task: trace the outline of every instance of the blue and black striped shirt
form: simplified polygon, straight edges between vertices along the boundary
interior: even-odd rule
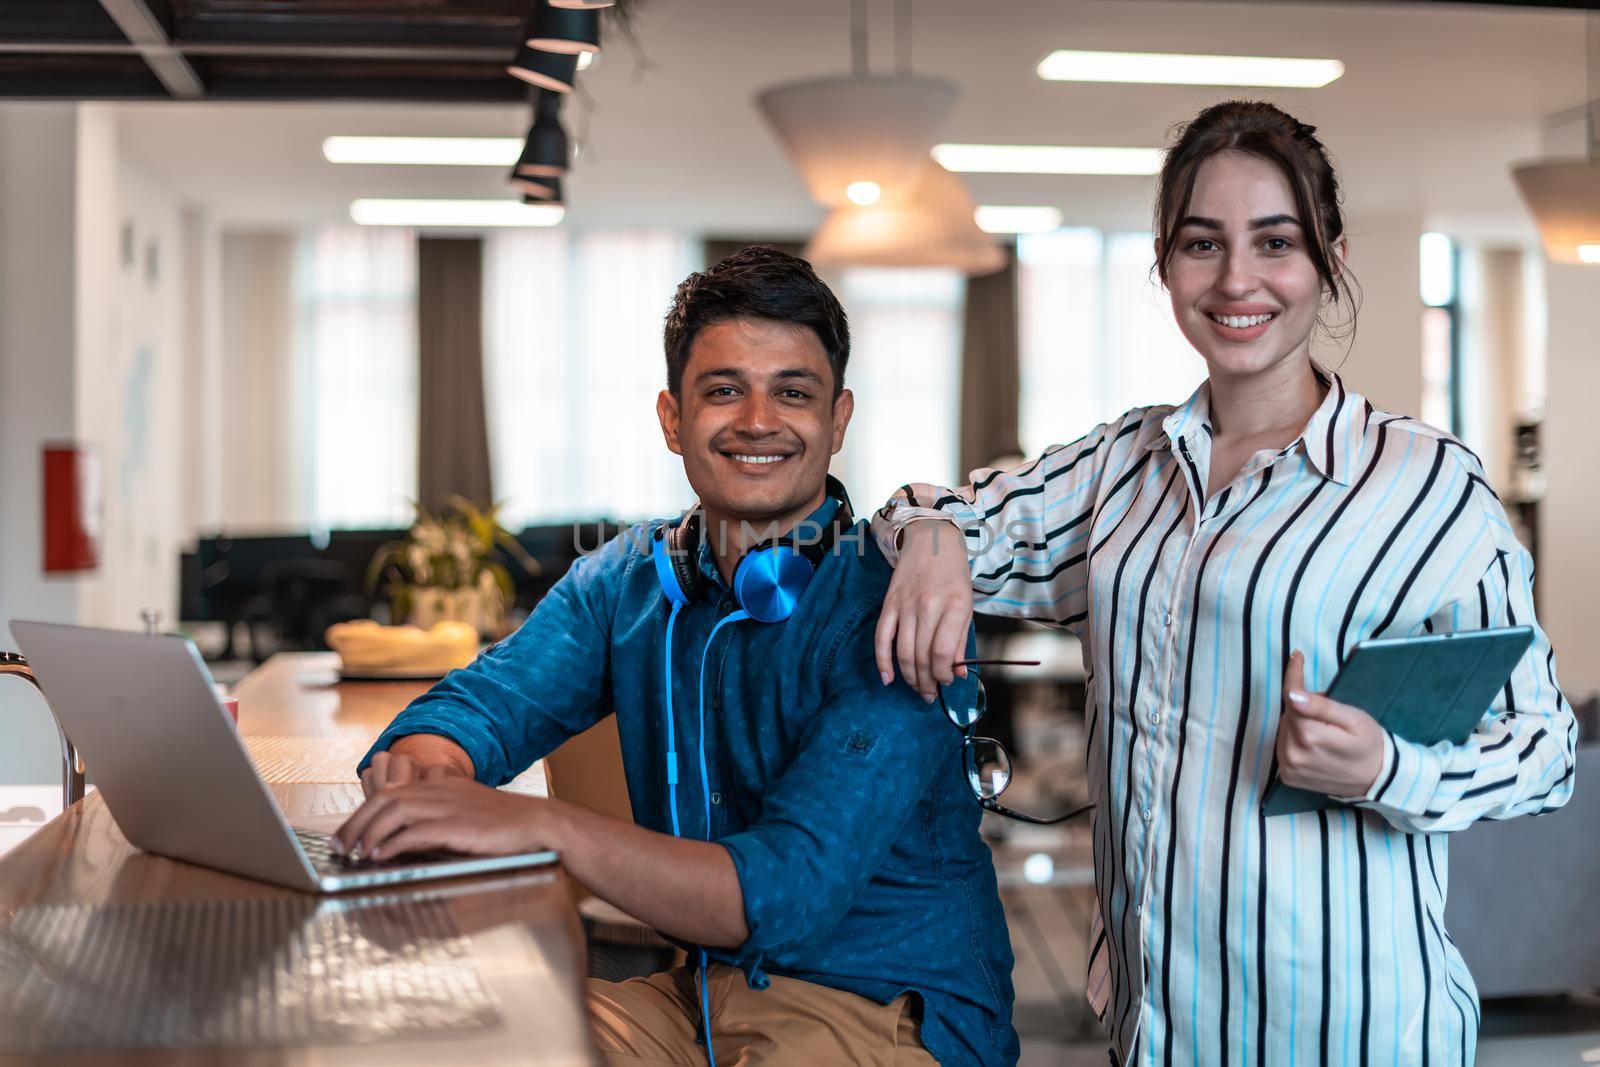
[[[963,490],[908,485],[879,515],[874,527],[887,552],[905,523],[930,516],[954,519],[968,534],[977,610],[1066,626],[1082,639],[1088,675],[1088,754],[1099,908],[1092,933],[1089,991],[1123,1061],[1144,1064],[1452,1064],[1472,1062],[1479,1011],[1474,982],[1444,927],[1447,832],[1477,821],[1559,808],[1572,792],[1576,722],[1556,683],[1553,652],[1533,616],[1531,559],[1517,540],[1477,458],[1450,435],[1407,417],[1378,411],[1329,372],[1319,371],[1328,393],[1301,436],[1284,450],[1257,452],[1227,487],[1208,497],[1209,386],[1179,407],[1139,408],[1010,472],[980,470]],[[1521,624],[1535,626],[1535,641],[1469,741],[1425,747],[1389,736],[1382,770],[1369,794],[1346,808],[1267,819],[1262,812],[1290,652],[1304,651],[1308,686],[1324,690],[1355,643],[1366,638]]]

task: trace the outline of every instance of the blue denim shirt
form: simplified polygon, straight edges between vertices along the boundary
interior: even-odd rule
[[[736,606],[705,545],[699,562],[711,592],[681,611],[674,629],[671,667],[679,768],[678,813],[684,837],[708,837],[729,850],[740,882],[749,937],[737,950],[711,950],[712,958],[743,968],[752,987],[763,988],[770,972],[888,1002],[909,991],[922,999],[922,1042],[941,1064],[1014,1064],[1020,1051],[1011,1020],[1013,959],[989,849],[979,837],[980,811],[962,777],[960,736],[936,705],[925,704],[907,685],[882,686],[874,661],[873,634],[891,571],[862,522],[842,533],[838,550],[827,554],[786,623],[766,625],[746,620],[721,629],[706,661],[705,754],[711,802],[708,836],[699,761],[699,680],[708,634]],[[616,713],[633,817],[640,826],[671,833],[666,764],[663,640],[670,611],[648,549],[657,521],[635,527],[573,565],[518,631],[414,701],[379,738],[373,752],[404,735],[423,732],[451,737],[470,754],[480,782],[498,786],[611,712]]]

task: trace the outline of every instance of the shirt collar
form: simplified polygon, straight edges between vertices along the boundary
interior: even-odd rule
[[[1312,465],[1324,476],[1342,485],[1349,485],[1362,450],[1367,405],[1363,397],[1347,389],[1336,373],[1313,363],[1313,372],[1321,383],[1327,386],[1327,393],[1295,443],[1303,447]],[[1210,382],[1204,381],[1185,403],[1171,412],[1162,422],[1163,433],[1146,444],[1148,449],[1170,448],[1186,435],[1202,430],[1208,434],[1212,431],[1209,413]]]
[[[701,573],[719,587],[726,585],[717,567],[709,536],[703,531],[698,556],[698,566]],[[839,506],[839,501],[827,495],[821,505],[800,522],[815,524],[815,527],[825,527],[833,518]],[[801,523],[795,523],[797,528]],[[809,536],[815,536],[814,532]]]
[[[1163,433],[1152,439],[1146,447],[1151,450],[1174,446],[1187,434],[1203,429],[1209,433],[1210,429],[1209,407],[1210,383],[1206,379],[1184,404],[1176,408],[1162,420]]]
[[[1339,376],[1332,371],[1314,364],[1313,368],[1319,379],[1328,386],[1327,393],[1300,437],[1311,463],[1326,477],[1342,485],[1351,485],[1355,469],[1359,463],[1365,437],[1368,404],[1361,395],[1347,389]]]

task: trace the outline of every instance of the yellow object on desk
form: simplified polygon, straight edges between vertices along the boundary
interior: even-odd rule
[[[326,631],[325,638],[329,646],[340,655],[345,673],[399,671],[416,674],[443,673],[469,665],[479,652],[479,638],[475,627],[460,621],[440,621],[427,631],[414,626],[384,626],[370,619],[334,624]]]

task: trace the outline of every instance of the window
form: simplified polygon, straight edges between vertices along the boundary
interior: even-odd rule
[[[314,529],[408,526],[417,489],[418,355],[416,329],[416,239],[413,230],[351,227],[323,229],[302,239],[297,254],[295,285],[297,317],[294,356],[296,465],[299,508]]]
[[[962,276],[953,270],[925,268],[856,268],[844,271],[838,293],[851,323],[852,352],[844,379],[857,401],[842,453],[834,459],[833,470],[849,490],[858,513],[864,515],[875,509],[901,485],[913,480],[962,485],[966,473],[959,471],[959,382],[965,284]]]
[[[518,230],[495,233],[485,239],[484,316],[485,376],[495,498],[506,501],[500,518],[510,527],[600,517],[628,520],[676,514],[693,501],[680,458],[665,448],[655,410],[656,397],[666,382],[661,325],[678,283],[694,268],[695,246],[679,234],[659,231],[573,232],[562,230]]]
[[[1153,273],[1153,236],[1148,233],[1105,233],[1096,229],[1068,228],[1018,239],[1020,436],[1025,453],[1036,455],[1051,444],[1069,441],[1134,406],[1183,402],[1206,377],[1205,363],[1183,337],[1174,320],[1168,298]]]
[[[1461,374],[1459,256],[1453,241],[1443,233],[1424,233],[1420,240],[1420,288],[1423,305],[1422,392],[1422,421],[1459,435],[1463,433]]]

